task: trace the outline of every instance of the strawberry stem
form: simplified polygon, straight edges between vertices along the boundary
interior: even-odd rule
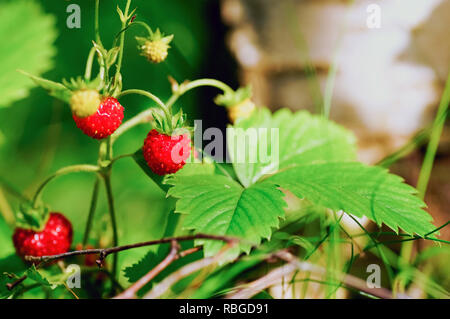
[[[84,77],[86,81],[89,81],[91,78],[92,68],[94,57],[96,52],[95,47],[92,47],[90,50],[87,61],[85,70],[85,74]]]
[[[173,129],[172,120],[172,115],[169,107],[161,101],[158,97],[151,93],[147,91],[138,89],[131,89],[123,91],[119,94],[117,98],[130,94],[136,94],[144,96],[152,100],[158,104],[158,105],[163,111],[165,115],[168,125],[169,123],[170,129]]]
[[[125,32],[120,33],[120,42],[119,47],[120,47],[119,51],[118,60],[116,67],[116,80],[119,76],[123,59],[123,53],[125,38]],[[123,29],[127,27],[129,10],[131,4],[131,0],[127,0],[127,2],[124,14],[124,18],[122,21],[122,29]]]
[[[178,88],[173,92],[173,94],[166,104],[168,108],[171,108],[174,103],[178,100],[178,98],[190,90],[200,87],[205,86],[215,87],[221,90],[225,93],[229,92],[233,92],[232,88],[226,84],[220,81],[213,79],[206,78],[204,79],[200,79],[189,82],[184,84],[180,84]]]
[[[100,169],[100,167],[99,166],[84,164],[80,164],[82,165],[78,165],[68,166],[60,169],[53,174],[46,178],[43,183],[39,186],[32,200],[32,205],[33,207],[37,207],[37,203],[39,199],[42,192],[49,182],[53,180],[55,178],[59,176],[75,172],[90,172],[99,173]]]
[[[102,45],[101,38],[100,39],[99,24],[99,0],[96,0],[95,7],[95,34],[96,42],[100,45]]]
[[[118,245],[118,237],[116,217],[114,205],[114,201],[111,184],[110,177],[110,173],[106,174],[102,174],[105,185],[109,210],[111,221],[113,233],[113,245],[116,246]],[[116,278],[117,272],[117,266],[118,256],[116,253],[113,258],[112,268],[112,272],[111,273],[113,278]]]
[[[87,245],[91,228],[93,220],[93,219],[97,205],[98,195],[99,191],[100,179],[97,177],[94,184],[89,212],[88,217],[86,224],[85,231],[83,237],[82,246],[85,247]]]

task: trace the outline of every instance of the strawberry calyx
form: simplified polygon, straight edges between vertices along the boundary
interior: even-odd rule
[[[251,86],[245,86],[247,87],[242,87],[238,89],[235,91],[227,91],[222,94],[217,96],[214,101],[217,105],[222,106],[229,108],[238,105],[246,100],[247,100],[251,99],[252,95],[252,91]]]
[[[246,86],[239,89],[235,91],[228,91],[221,95],[218,95],[214,100],[217,105],[226,107],[228,111],[228,115],[230,119],[233,123],[242,118],[246,118],[250,116],[255,108],[255,105],[251,98],[252,98],[252,91],[251,86]]]
[[[63,83],[67,88],[71,90],[72,94],[69,103],[70,107],[73,114],[80,118],[85,118],[96,113],[100,105],[103,98],[99,92],[102,87],[101,82],[99,78],[97,78],[93,81],[88,81],[80,77],[72,78],[68,80],[63,79]]]
[[[80,118],[85,118],[96,113],[101,102],[102,97],[100,95],[98,91],[94,90],[88,90],[84,89],[82,90],[78,90],[73,93],[70,102],[70,107],[73,114]]]
[[[180,108],[179,112],[169,118],[165,114],[161,109],[154,109],[152,113],[152,127],[158,131],[159,133],[164,134],[170,136],[176,135],[180,135],[193,132],[193,128],[186,125],[186,115]]]
[[[16,226],[20,228],[26,229],[30,229],[34,231],[38,232],[43,230],[49,218],[49,208],[43,205],[35,206],[28,202],[20,205],[19,209],[16,213]]]

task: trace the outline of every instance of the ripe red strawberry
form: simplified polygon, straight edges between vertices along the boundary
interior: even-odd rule
[[[59,254],[67,252],[71,246],[72,238],[72,226],[69,220],[61,214],[52,212],[54,213],[50,213],[49,218],[43,230],[39,232],[37,232],[31,229],[16,228],[13,237],[13,242],[19,256],[23,257],[27,255],[36,256],[45,256]]]
[[[110,97],[106,97],[101,103],[96,113],[86,117],[79,117],[73,113],[73,118],[78,128],[79,128],[87,135],[96,139],[102,139],[110,135],[121,125],[124,115],[124,109],[118,101],[117,99]]]
[[[176,172],[184,166],[186,160],[189,156],[191,151],[189,136],[186,134],[174,136],[170,136],[159,132],[155,129],[152,129],[149,133],[144,143],[143,150],[144,157],[148,165],[155,174],[162,175],[170,174]]]

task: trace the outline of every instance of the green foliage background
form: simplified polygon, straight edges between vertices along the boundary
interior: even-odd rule
[[[43,178],[63,166],[79,163],[96,163],[98,148],[98,143],[81,133],[75,126],[68,106],[48,96],[41,88],[34,88],[26,99],[19,100],[0,110],[0,176],[4,179],[13,182],[16,187],[31,194]],[[139,9],[139,18],[167,33],[176,34],[168,60],[162,65],[152,65],[139,55],[134,36],[144,34],[143,30],[136,28],[128,33],[125,48],[125,58],[123,68],[124,88],[142,88],[153,92],[165,100],[170,96],[170,86],[166,76],[171,75],[179,81],[208,76],[212,70],[208,68],[218,33],[205,17],[218,14],[218,3],[205,0],[188,1],[182,0],[151,1],[138,0],[132,3]],[[120,243],[129,243],[161,237],[165,228],[167,203],[163,194],[131,159],[125,159],[115,165],[112,182],[116,203]],[[57,36],[54,46],[53,68],[43,76],[58,81],[62,79],[83,74],[87,55],[94,39],[94,1],[37,1],[42,7],[46,14],[51,14],[55,23]],[[46,190],[43,199],[50,204],[53,211],[64,212],[72,222],[75,230],[74,244],[81,242],[88,211],[94,180],[94,175],[82,173],[57,178]],[[124,6],[126,1],[100,1],[101,8],[100,17],[101,34],[106,46],[110,46],[113,38],[120,28],[120,21],[116,12],[116,5]],[[125,134],[116,144],[115,154],[129,153],[140,147],[150,127],[141,126]],[[106,239],[110,238],[106,200],[102,189],[92,235]],[[198,93],[191,93],[179,101],[191,118],[198,118],[200,111],[200,102],[206,108],[215,108],[211,99],[206,103],[199,99]],[[0,258],[8,257],[14,253],[10,237],[12,233],[0,216]],[[125,97],[123,103],[125,110],[125,120],[147,107],[149,102],[145,98]],[[66,25],[66,8],[71,2],[81,6],[81,29],[69,29]],[[119,269],[138,261],[149,249],[143,248],[120,253]],[[33,56],[43,40],[43,35],[35,34],[25,59]],[[12,33],[10,38],[1,38],[0,55],[8,49],[8,43],[14,39]],[[9,204],[14,210],[18,205],[12,197],[8,197]],[[16,25],[11,31],[20,30],[21,21],[8,21]],[[220,67],[226,70],[230,60],[221,60]],[[2,261],[0,270],[7,271],[6,259]],[[0,0],[0,5],[12,2]],[[33,83],[21,75],[27,84]],[[1,81],[9,80],[0,74]],[[42,20],[37,20],[37,25],[42,24]],[[127,282],[121,273],[122,282]]]
[[[281,169],[291,169],[267,179],[262,178],[269,168],[258,164],[235,164],[234,169],[239,181],[229,185],[235,192],[228,202],[223,201],[223,185],[229,182],[225,176],[211,175],[214,169],[206,165],[204,172],[191,176],[188,170],[168,180],[173,187],[169,193],[179,199],[176,206],[177,211],[188,215],[185,226],[203,232],[219,233],[226,235],[242,235],[254,244],[272,236],[270,226],[277,226],[285,204],[279,186],[316,204],[354,214],[372,212],[370,218],[379,224],[383,223],[395,230],[399,227],[408,232],[424,235],[433,229],[428,216],[421,209],[424,203],[411,195],[416,191],[381,169],[354,164],[344,165],[330,163],[318,166],[317,161],[353,161],[355,153],[353,136],[344,129],[321,118],[304,112],[293,113],[284,109],[272,115],[267,109],[260,109],[253,118],[236,124],[244,127],[282,127],[280,141]],[[83,74],[87,55],[94,38],[94,4],[93,0],[63,1],[21,0],[0,0],[0,70],[0,93],[4,99],[0,101],[0,177],[2,182],[9,181],[20,191],[30,196],[44,178],[64,166],[97,162],[98,142],[82,134],[75,126],[68,106],[49,96],[40,88],[31,89],[32,82],[14,70],[18,68],[57,81]],[[134,0],[132,6],[138,8],[139,19],[175,37],[167,62],[157,65],[151,64],[139,55],[134,37],[143,35],[143,30],[135,28],[128,32],[122,70],[124,89],[134,88],[148,90],[166,101],[171,93],[167,78],[170,74],[179,82],[189,79],[214,77],[236,87],[233,63],[224,46],[224,28],[219,21],[218,1],[204,0],[170,0],[160,1]],[[175,218],[167,212],[175,205],[130,157],[114,165],[112,180],[120,244],[134,243],[163,237],[169,218]],[[289,214],[280,231],[274,233],[271,241],[263,243],[261,251],[292,244],[305,250],[305,259],[309,258],[318,247],[313,236],[332,237],[324,246],[327,257],[327,275],[333,280],[332,269],[343,267],[337,242],[339,238],[338,220],[327,219],[308,208],[300,207],[303,215]],[[63,212],[72,222],[75,231],[73,246],[82,242],[95,176],[84,173],[61,176],[46,187],[43,198],[53,211]],[[189,119],[204,118],[203,129],[209,126],[224,127],[227,121],[223,110],[212,103],[217,90],[204,88],[181,98],[176,106],[182,105]],[[7,218],[19,205],[15,199],[0,191],[0,271],[1,276],[4,271],[18,273],[26,268],[15,254],[11,239],[12,230]],[[134,281],[167,252],[165,246],[124,251],[119,254],[120,283],[125,286]],[[263,258],[257,252],[246,259],[218,270],[194,293],[193,297],[209,297]],[[100,15],[100,31],[105,47],[109,47],[120,28],[116,5],[124,7],[126,0],[112,1],[102,0]],[[105,196],[102,188],[90,242],[95,246],[110,247],[112,238]],[[114,148],[114,154],[129,154],[139,149],[150,127],[144,125],[132,129],[119,139]],[[222,231],[206,223],[214,200],[234,216]],[[125,120],[150,106],[145,98],[125,96],[121,101],[125,108]],[[81,6],[81,29],[69,29],[66,24],[68,5],[73,3]],[[371,247],[372,253],[390,267],[397,264],[397,256],[388,248]],[[397,267],[401,270],[398,281],[423,275],[399,260]],[[29,277],[49,288],[52,284],[52,275],[44,277],[33,268],[26,270]],[[431,280],[427,285],[429,295],[438,298],[449,294]],[[204,245],[205,255],[215,255],[223,244],[215,242]],[[24,297],[48,297],[45,289],[31,289]],[[304,236],[291,237],[288,228],[306,226]],[[62,287],[52,292],[51,297],[71,297]],[[8,277],[0,276],[0,296],[9,295],[4,290]],[[377,205],[373,206],[365,194],[377,195]],[[249,251],[251,244],[245,243],[234,252]],[[432,257],[435,251],[430,249],[416,259]],[[380,190],[374,190],[382,178],[385,183]],[[142,161],[142,154],[136,153],[135,158],[138,164]],[[332,297],[336,291],[329,286],[327,294]],[[298,225],[289,225],[289,218],[295,219]],[[197,194],[202,188],[208,199]],[[448,247],[435,253],[448,254]],[[348,263],[349,271],[353,262],[353,254]],[[200,252],[187,258],[197,259]],[[301,126],[303,134],[296,134]],[[304,166],[290,168],[291,164]]]

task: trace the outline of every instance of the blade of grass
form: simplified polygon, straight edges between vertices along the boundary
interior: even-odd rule
[[[304,65],[304,70],[311,93],[312,100],[317,113],[323,113],[323,98],[319,81],[317,76],[316,69],[310,58],[308,46],[304,37],[300,29],[300,27],[296,13],[295,3],[292,1],[287,1],[286,13],[295,44],[298,50],[302,64]]]
[[[450,101],[450,73],[449,73],[444,90],[436,116],[431,129],[430,138],[425,155],[420,172],[417,184],[418,195],[421,199],[425,198],[426,193],[438,146],[445,122],[446,117],[444,116],[447,112]],[[409,265],[411,259],[413,244],[412,240],[411,242],[406,242],[402,244],[401,253],[401,265]]]

